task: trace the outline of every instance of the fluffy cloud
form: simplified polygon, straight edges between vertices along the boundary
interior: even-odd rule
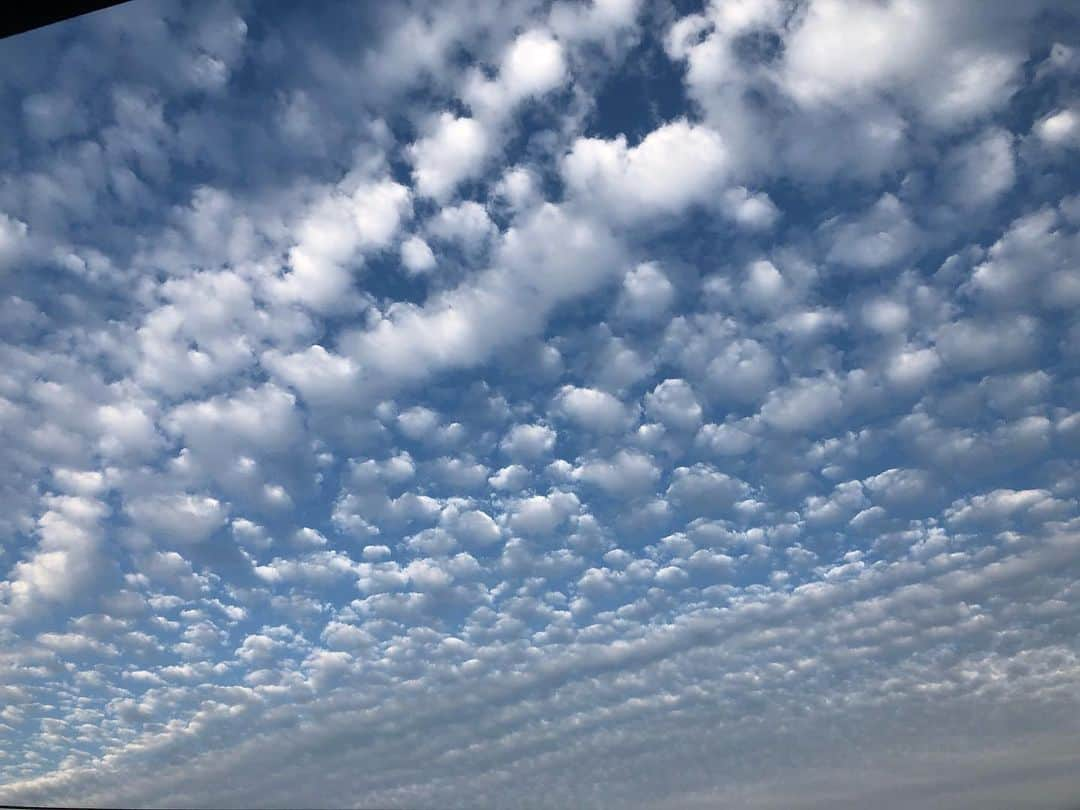
[[[842,265],[859,269],[876,270],[895,264],[905,258],[916,246],[918,230],[911,220],[904,205],[894,195],[886,193],[876,202],[864,216],[847,222],[829,223],[826,229],[831,242],[827,259]]]
[[[569,385],[562,388],[555,397],[554,409],[565,418],[582,428],[603,433],[617,432],[626,428],[634,421],[635,416],[632,408],[607,392],[595,389]]]
[[[384,180],[371,183],[363,183],[349,193],[338,189],[319,201],[298,228],[299,241],[289,252],[290,271],[274,284],[274,294],[286,300],[300,302],[318,311],[333,310],[348,301],[351,290],[352,274],[348,265],[366,252],[386,247],[404,219],[411,213],[411,197],[409,189],[391,180]]]
[[[500,444],[501,449],[512,458],[522,460],[530,460],[539,458],[548,453],[554,448],[557,436],[557,432],[549,426],[538,424],[532,425],[516,425],[509,431]]]
[[[479,170],[487,154],[489,137],[482,126],[472,118],[456,117],[449,113],[442,113],[433,123],[430,133],[410,146],[409,153],[414,166],[413,174],[416,187],[421,194],[442,200],[451,193],[459,182],[468,178]]]
[[[632,221],[663,214],[677,214],[689,206],[709,201],[726,175],[729,159],[721,138],[709,128],[678,119],[653,131],[632,148],[621,135],[612,140],[590,138],[578,140],[562,162],[562,174],[568,186],[585,204],[597,207],[605,216]]]

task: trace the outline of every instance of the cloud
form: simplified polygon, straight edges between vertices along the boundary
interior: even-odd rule
[[[401,252],[402,263],[409,273],[418,274],[426,273],[434,269],[437,264],[436,257],[428,244],[418,236],[411,236],[402,243]]]
[[[645,396],[645,410],[647,415],[675,429],[684,430],[695,430],[701,423],[703,411],[692,388],[684,379],[666,379]]]
[[[500,447],[507,455],[516,460],[534,460],[543,456],[548,453],[554,448],[557,436],[557,432],[551,427],[540,424],[526,425],[514,425],[500,443]]]
[[[442,113],[433,124],[430,134],[410,146],[409,154],[414,166],[413,174],[418,193],[438,199],[443,199],[452,192],[458,183],[468,178],[480,169],[487,152],[489,137],[482,126],[472,118],[456,117],[449,113]]]
[[[588,460],[572,471],[572,478],[598,487],[609,495],[631,497],[649,492],[660,480],[660,469],[647,454],[624,450],[620,450],[613,458],[605,460],[599,459]]]
[[[679,213],[690,205],[708,202],[728,171],[728,156],[721,138],[709,128],[678,119],[652,131],[636,146],[629,147],[625,137],[621,135],[612,140],[589,138],[577,140],[562,162],[562,175],[570,190],[586,204],[617,220],[638,221],[652,216]]]
[[[1074,146],[1080,137],[1080,117],[1074,109],[1066,108],[1055,112],[1040,120],[1036,125],[1034,130],[1041,140],[1052,146]]]
[[[331,310],[346,303],[350,297],[352,277],[347,265],[365,252],[386,248],[402,223],[411,213],[411,197],[409,189],[391,180],[383,180],[371,183],[363,183],[349,193],[339,189],[324,196],[300,224],[298,230],[298,242],[289,252],[290,271],[274,283],[272,289],[275,295],[287,301],[298,301],[318,311]]]
[[[211,496],[185,494],[151,496],[135,499],[125,506],[125,510],[135,525],[142,530],[166,540],[183,544],[202,542],[224,524],[227,513],[227,506]]]
[[[478,73],[474,73],[464,88],[464,97],[479,117],[486,119],[497,119],[507,114],[513,106],[530,97],[540,96],[560,86],[566,78],[566,66],[563,47],[550,33],[541,29],[533,29],[522,33],[508,46],[503,55],[497,77],[493,80],[488,80]]]
[[[652,263],[646,263],[637,266],[626,274],[623,281],[619,306],[621,313],[632,320],[647,321],[655,321],[667,313],[674,301],[676,293],[675,288],[659,267]]]
[[[473,367],[499,348],[540,331],[549,312],[559,303],[580,296],[601,284],[610,274],[619,249],[601,226],[571,217],[567,211],[549,203],[533,213],[521,226],[507,230],[497,250],[496,265],[420,306],[399,303],[369,329],[351,333],[342,341],[347,354],[364,369],[361,373],[403,383],[424,378],[443,369]]]
[[[915,249],[918,230],[910,218],[903,203],[891,194],[886,193],[874,204],[866,215],[856,220],[828,225],[826,229],[831,241],[828,257],[830,261],[849,267],[866,270],[878,270],[901,261]]]
[[[582,428],[603,433],[617,432],[626,429],[635,419],[633,409],[609,393],[595,389],[569,385],[562,388],[558,393],[553,404],[556,411]]]

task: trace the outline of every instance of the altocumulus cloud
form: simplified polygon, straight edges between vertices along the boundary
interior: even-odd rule
[[[910,807],[1063,809],[1077,794],[1080,664],[1080,174],[1080,23],[1074,3],[901,0],[722,0],[677,5],[615,0],[280,5],[142,0],[0,42],[0,656],[0,801],[62,805],[706,808]]]

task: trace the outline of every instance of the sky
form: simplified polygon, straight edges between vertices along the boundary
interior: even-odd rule
[[[284,2],[141,0],[0,41],[0,802],[139,807],[630,808],[895,808],[1075,810],[1080,770],[1080,10],[1069,1],[863,0]]]

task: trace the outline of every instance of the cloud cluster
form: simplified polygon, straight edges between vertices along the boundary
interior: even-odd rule
[[[131,806],[760,807],[905,806],[913,794],[938,808],[1062,807],[1079,789],[1074,767],[1080,555],[1080,195],[1073,160],[1080,137],[1070,4],[850,0],[715,2],[682,11],[626,0],[330,6],[309,10],[158,0],[119,7],[4,41],[0,213],[0,775],[0,801]]]

